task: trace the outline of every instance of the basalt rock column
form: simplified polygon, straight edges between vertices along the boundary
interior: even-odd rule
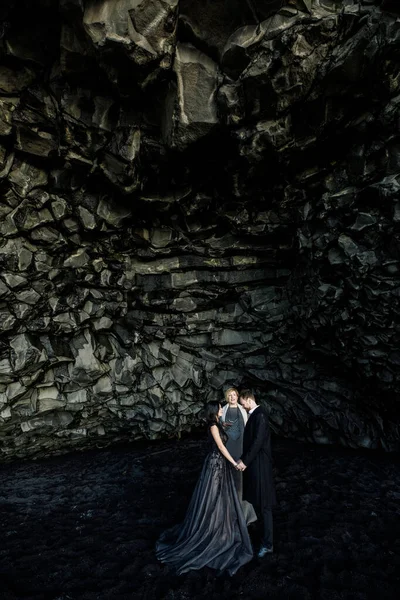
[[[42,455],[122,440],[171,436],[198,424],[203,401],[220,397],[227,385],[251,386],[268,409],[275,432],[309,441],[388,449],[398,449],[399,335],[398,302],[399,278],[399,62],[400,25],[392,5],[371,0],[264,2],[109,0],[43,0],[39,3],[19,2],[3,7],[0,54],[0,311],[2,327],[0,351],[0,435],[3,458]]]

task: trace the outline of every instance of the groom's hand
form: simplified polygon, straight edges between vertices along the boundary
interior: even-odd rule
[[[240,460],[239,460],[236,467],[238,470],[243,471],[246,469],[246,465],[244,465],[244,463]]]

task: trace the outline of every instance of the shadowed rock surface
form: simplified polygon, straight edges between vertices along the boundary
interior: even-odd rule
[[[281,435],[312,442],[394,450],[399,448],[400,335],[399,314],[399,188],[400,26],[397,3],[368,0],[214,1],[141,0],[11,0],[1,8],[0,53],[0,433],[2,458],[40,456],[122,440],[171,436],[195,426],[204,399],[220,398],[227,385],[251,386],[268,409],[272,428]]]
[[[305,445],[287,440],[276,441],[273,448],[278,501],[274,519],[275,533],[275,553],[261,561],[255,559],[231,578],[216,578],[208,568],[177,577],[155,559],[154,544],[161,532],[183,518],[206,452],[203,441],[192,437],[176,442],[157,442],[41,460],[0,466],[0,582],[2,600],[151,600],[220,599],[232,600],[261,598],[303,600],[396,600],[400,582],[400,463],[397,455]],[[257,547],[254,530],[249,530]]]

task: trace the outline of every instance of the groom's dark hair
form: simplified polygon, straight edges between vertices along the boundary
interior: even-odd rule
[[[249,390],[247,389],[240,392],[239,398],[248,399],[255,401],[255,397],[253,393]]]

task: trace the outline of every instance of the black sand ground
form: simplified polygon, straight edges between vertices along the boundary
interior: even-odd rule
[[[0,600],[26,599],[45,600],[135,600],[256,599],[334,600],[391,599],[400,598],[400,461],[398,456],[323,447],[313,447],[282,440],[274,442],[275,471],[279,506],[275,512],[275,553],[261,560],[255,559],[234,576],[217,578],[207,569],[177,577],[156,561],[153,548],[160,531],[182,519],[205,454],[205,443],[194,437],[183,440],[95,451],[33,462],[21,462],[0,466]]]

